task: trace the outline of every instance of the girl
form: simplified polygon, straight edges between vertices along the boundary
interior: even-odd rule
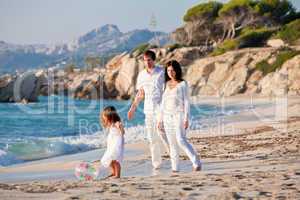
[[[186,82],[182,79],[182,72],[180,64],[176,60],[172,60],[167,63],[165,70],[165,89],[163,94],[160,112],[160,119],[158,125],[159,130],[165,130],[169,144],[170,148],[170,155],[173,173],[179,171],[178,161],[179,163],[179,154],[178,145],[187,155],[193,164],[193,170],[197,171],[201,170],[201,164],[199,159],[194,149],[191,144],[187,142],[186,135],[186,130],[189,125],[189,117],[190,107],[188,93],[188,86]]]
[[[101,160],[101,164],[105,167],[107,168],[110,166],[112,170],[112,174],[108,177],[120,178],[121,170],[121,163],[123,159],[124,143],[124,129],[121,123],[121,120],[116,110],[113,106],[109,106],[105,108],[104,109],[100,117],[102,124],[104,128],[108,129],[107,144],[107,148]]]

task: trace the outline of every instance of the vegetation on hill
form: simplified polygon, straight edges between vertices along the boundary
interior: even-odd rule
[[[279,52],[276,57],[276,59],[273,63],[269,63],[267,59],[263,60],[260,62],[256,64],[256,69],[261,71],[264,74],[262,75],[267,75],[268,73],[276,71],[276,70],[281,68],[284,63],[288,60],[294,57],[295,56],[300,54],[300,51],[291,50],[287,49],[289,50],[284,49],[286,50],[279,51]]]
[[[231,0],[226,3],[222,3],[215,1],[210,1],[205,3],[201,3],[187,10],[183,18],[185,25],[175,30],[172,35],[178,44],[188,46],[197,46],[202,45],[213,46],[211,45],[217,46],[216,52],[225,52],[232,49],[237,48],[260,46],[264,45],[266,40],[274,36],[278,37],[289,43],[293,43],[299,39],[300,15],[293,6],[290,1],[286,0]]]
[[[280,38],[286,42],[290,44],[296,44],[297,42],[300,43],[299,41],[300,39],[300,18],[298,19],[293,21],[289,23],[284,26],[283,26],[282,30],[281,30],[277,33],[277,37]]]

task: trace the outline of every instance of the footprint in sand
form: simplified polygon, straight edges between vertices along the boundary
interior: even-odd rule
[[[188,191],[195,190],[191,187],[183,187],[182,189],[186,191]]]
[[[74,200],[81,199],[77,196],[73,196],[68,198],[70,200]]]
[[[260,190],[259,195],[268,197],[272,197],[272,193],[263,191],[261,191]]]

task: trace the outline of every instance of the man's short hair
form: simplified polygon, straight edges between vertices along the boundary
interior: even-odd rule
[[[152,50],[148,50],[144,52],[144,56],[147,56],[150,57],[154,62],[156,58],[156,56],[155,52],[151,51]]]

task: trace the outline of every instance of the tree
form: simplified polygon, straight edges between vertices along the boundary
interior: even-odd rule
[[[193,7],[187,11],[183,18],[184,21],[187,22],[186,26],[179,28],[174,32],[173,36],[176,41],[181,44],[194,45],[207,45],[210,41],[214,40],[214,33],[218,32],[218,26],[215,26],[214,21],[218,17],[218,12],[221,8],[223,4],[215,1],[211,1],[207,3],[202,3]]]
[[[219,20],[223,25],[223,33],[222,40],[228,38],[232,39],[236,37],[236,32],[248,26],[256,25],[254,26],[256,26],[264,21],[259,14],[255,11],[254,7],[256,6],[257,2],[252,0],[231,0],[220,9],[219,14]]]
[[[205,21],[208,19],[215,19],[218,15],[218,11],[222,8],[223,4],[215,1],[213,1],[206,3],[202,3],[193,7],[188,10],[187,11],[183,18],[184,21],[187,22],[193,21],[197,20],[198,22],[200,20]]]
[[[292,4],[287,0],[260,0],[255,7],[256,8],[254,9],[262,15],[270,17],[273,21],[275,23],[280,23],[284,22],[286,18],[291,17],[291,16],[296,14],[296,11]]]
[[[265,38],[268,38],[270,34],[278,30],[280,26],[300,18],[300,12],[297,13],[291,3],[287,0],[231,0],[223,4],[215,1],[211,1],[207,3],[201,3],[187,10],[183,18],[185,25],[177,29],[172,33],[172,37],[175,39],[176,43],[186,46],[191,46],[221,44],[226,40],[232,40],[240,37],[244,29],[249,29],[253,30],[252,33],[246,36],[244,34],[244,39],[246,46],[254,41],[260,41],[260,45],[264,43]],[[264,27],[268,31],[262,31]],[[260,31],[255,31],[255,29],[259,29]]]

